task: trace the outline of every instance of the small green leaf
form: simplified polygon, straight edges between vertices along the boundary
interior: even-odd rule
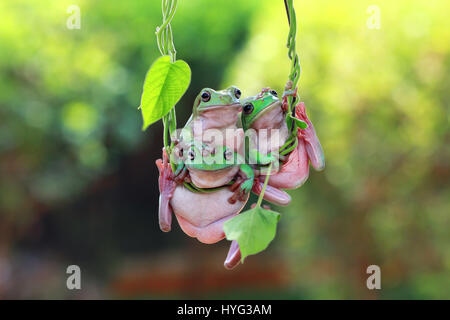
[[[306,129],[308,126],[309,125],[305,122],[299,119],[292,116],[288,116],[295,121],[298,127],[302,129]]]
[[[255,207],[238,215],[224,223],[224,231],[228,240],[235,240],[238,242],[241,253],[241,262],[244,262],[244,260],[247,256],[258,253],[266,249],[270,242],[274,239],[276,232],[276,226],[280,217],[279,213],[259,207]]]
[[[182,60],[171,62],[169,56],[162,56],[155,61],[148,72],[145,80],[141,100],[140,108],[142,112],[143,120],[143,130],[169,113],[169,112],[181,98],[189,86],[191,78],[191,71],[188,64]]]

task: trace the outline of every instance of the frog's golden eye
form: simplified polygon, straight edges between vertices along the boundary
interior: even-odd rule
[[[194,150],[191,149],[190,151],[189,149],[188,156],[190,160],[194,160],[195,158],[195,154]]]
[[[252,103],[247,103],[243,106],[243,110],[244,114],[248,115],[252,113],[254,109],[254,107]]]
[[[201,94],[201,98],[203,102],[207,102],[211,99],[211,95],[210,92],[206,91],[205,91]]]
[[[278,97],[278,95],[276,91],[275,90],[271,90],[270,92],[273,96]]]
[[[231,150],[227,149],[224,151],[224,159],[226,160],[230,160],[232,156],[232,154]]]
[[[238,100],[241,96],[241,92],[237,87],[235,90],[235,96]]]

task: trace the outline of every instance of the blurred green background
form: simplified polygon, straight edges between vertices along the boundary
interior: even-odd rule
[[[282,214],[276,238],[265,252],[249,258],[234,271],[226,271],[222,265],[228,249],[228,241],[206,246],[183,234],[175,221],[171,234],[160,232],[157,219],[158,198],[157,171],[153,161],[160,157],[162,142],[161,122],[142,133],[139,105],[145,74],[158,53],[154,31],[161,22],[160,1],[4,0],[0,2],[0,298],[169,298],[420,299],[450,298],[450,151],[449,112],[450,90],[450,2],[444,0],[354,1],[295,1],[298,23],[297,45],[302,69],[299,91],[325,150],[327,168],[321,173],[312,172],[306,185],[292,192],[292,205],[277,209]],[[281,91],[287,79],[289,64],[285,45],[288,29],[283,0],[181,0],[172,25],[178,57],[190,63],[193,75],[190,88],[177,107],[178,125],[183,126],[190,113],[194,98],[203,86],[221,89],[234,83],[245,95],[254,95],[266,85]],[[82,267],[82,291],[69,291],[66,287],[66,267],[72,263]],[[373,264],[381,267],[382,290],[366,289],[366,267]],[[81,6],[81,30],[70,30],[66,27],[67,9],[72,3]],[[381,28],[372,30],[367,25],[369,5],[380,7]]]

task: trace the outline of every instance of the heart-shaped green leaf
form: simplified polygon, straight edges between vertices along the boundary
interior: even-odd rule
[[[189,86],[191,78],[191,71],[188,64],[182,60],[178,60],[172,63],[169,56],[162,56],[155,61],[148,72],[145,80],[141,100],[140,108],[142,112],[143,120],[143,130],[169,113],[169,112],[181,98]]]
[[[306,129],[308,126],[309,125],[305,122],[295,117],[291,116],[288,116],[295,121],[298,127],[302,129]]]
[[[280,214],[276,212],[258,207],[248,210],[225,222],[223,227],[227,240],[235,240],[238,242],[241,253],[241,263],[249,255],[258,253],[266,249],[269,244],[275,237],[277,224],[280,218]]]

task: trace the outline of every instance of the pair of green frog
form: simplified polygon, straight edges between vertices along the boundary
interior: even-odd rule
[[[288,81],[282,99],[278,97],[277,92],[265,87],[258,95],[241,100],[241,91],[233,86],[220,92],[209,88],[203,89],[195,99],[193,113],[180,134],[175,140],[170,156],[163,150],[163,158],[156,161],[159,172],[160,203],[159,210],[160,229],[166,232],[170,231],[173,211],[184,233],[204,243],[216,243],[224,238],[223,223],[240,213],[248,200],[250,191],[260,195],[268,165],[275,164],[278,169],[270,175],[264,195],[265,200],[280,205],[287,205],[291,200],[290,195],[281,189],[294,189],[300,187],[309,176],[309,162],[317,171],[324,168],[324,154],[312,124],[306,114],[304,103],[300,102],[289,112],[288,97],[293,95],[294,103],[297,97],[296,90],[292,90]],[[233,268],[240,261],[240,251],[237,242],[233,241],[224,264],[228,268]],[[218,140],[217,136],[226,137],[224,141]],[[264,138],[257,134],[265,130]],[[249,130],[256,134],[248,135]]]

